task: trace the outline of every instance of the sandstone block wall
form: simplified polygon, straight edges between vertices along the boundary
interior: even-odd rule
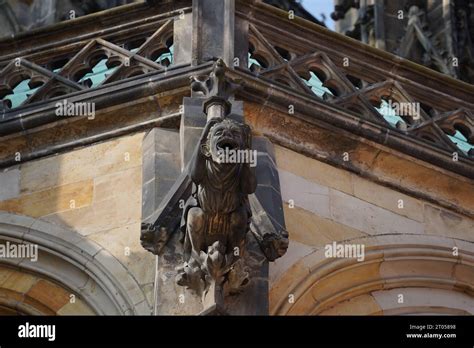
[[[108,141],[54,156],[24,163],[0,173],[1,188],[0,193],[0,211],[29,217],[60,227],[64,227],[64,234],[69,230],[75,231],[88,240],[97,244],[100,249],[94,257],[112,272],[119,280],[126,276],[132,278],[139,287],[129,296],[147,299],[139,305],[141,314],[150,314],[152,310],[155,261],[153,256],[142,248],[139,241],[142,204],[142,146],[143,132]],[[109,262],[110,255],[119,263]],[[74,309],[81,313],[80,305]]]
[[[273,314],[358,314],[437,313],[434,307],[439,306],[442,313],[473,313],[472,286],[474,282],[474,271],[468,266],[459,264],[471,259],[474,254],[474,221],[471,217],[375,183],[352,173],[304,156],[281,146],[276,146],[276,160],[279,172],[286,225],[290,235],[289,252],[270,266],[270,306]],[[366,255],[363,263],[355,260],[327,259],[324,254],[325,246],[334,242],[345,244],[364,244]],[[423,279],[437,278],[440,285],[424,283]],[[429,300],[422,294],[427,287],[434,296]],[[340,302],[333,297],[337,294],[348,300]],[[398,294],[404,295],[403,303],[397,304]],[[322,272],[323,267],[333,267],[331,272]],[[463,206],[464,210],[472,208],[474,197],[471,197],[471,206]],[[443,287],[453,291],[449,297]],[[374,285],[357,293],[369,283]],[[314,283],[304,283],[312,276]],[[388,295],[387,291],[393,291],[392,298]],[[403,166],[396,170],[403,172]]]

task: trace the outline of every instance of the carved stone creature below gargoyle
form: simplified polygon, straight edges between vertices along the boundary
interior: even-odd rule
[[[246,235],[249,230],[251,212],[248,195],[254,193],[257,185],[255,169],[247,163],[230,163],[221,155],[235,151],[251,151],[251,132],[248,126],[229,119],[211,118],[207,123],[202,134],[189,168],[193,186],[193,194],[189,197],[183,212],[181,227],[185,234],[184,245],[184,255],[186,262],[178,269],[177,284],[193,289],[205,299],[212,291],[212,302],[222,303],[224,283],[230,292],[239,292],[249,281],[243,262]]]

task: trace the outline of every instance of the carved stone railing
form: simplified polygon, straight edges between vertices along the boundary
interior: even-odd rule
[[[182,1],[176,3],[174,7],[163,8],[169,12],[163,12],[159,9],[151,11],[142,4],[129,6],[130,19],[125,22],[126,12],[120,8],[107,11],[100,16],[94,15],[81,18],[72,26],[74,31],[67,27],[67,23],[61,23],[48,32],[48,28],[42,29],[35,33],[1,41],[2,53],[0,60],[0,122],[14,117],[22,107],[41,102],[58,99],[73,93],[82,92],[109,84],[113,82],[151,73],[160,73],[176,67],[173,63],[173,20],[191,10]],[[99,24],[91,24],[95,17]],[[37,42],[32,41],[37,36]]]
[[[450,78],[439,73],[333,33],[321,27],[300,19],[289,19],[288,14],[265,5],[246,1],[239,8],[241,18],[249,18],[249,69],[260,78],[288,87],[299,93],[336,105],[352,112],[365,121],[381,125],[409,136],[414,137],[468,159],[474,160],[474,86]],[[400,108],[394,110],[393,106],[407,106],[403,113],[398,112]]]
[[[344,110],[365,123],[379,127],[399,136],[414,139],[426,144],[432,153],[439,151],[446,156],[459,156],[463,163],[472,163],[474,152],[474,87],[388,53],[373,48],[296,17],[290,20],[286,12],[253,0],[236,0],[235,55],[243,59],[235,70],[246,73],[239,76],[246,86],[246,80],[255,78],[321,103]],[[163,1],[156,7],[146,4],[134,4],[79,19],[73,24],[64,23],[0,42],[0,134],[5,134],[50,122],[55,118],[50,116],[40,121],[34,113],[42,106],[70,96],[87,98],[96,97],[106,90],[110,101],[119,87],[125,93],[123,86],[144,77],[156,80],[156,76],[178,76],[182,81],[205,63],[188,69],[195,53],[180,49],[187,57],[178,61],[173,61],[179,42],[175,42],[175,21],[191,13],[191,1],[180,0],[172,2]],[[420,106],[403,114],[387,115],[395,104]],[[23,95],[13,106],[11,95],[17,94],[20,85]],[[191,40],[191,31],[178,35],[182,41]],[[192,22],[181,27],[191,28]],[[182,82],[174,87],[184,87]]]

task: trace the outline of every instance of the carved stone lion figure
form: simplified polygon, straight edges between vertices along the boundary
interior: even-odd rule
[[[207,122],[190,164],[190,175],[193,182],[193,193],[187,202],[182,216],[181,229],[184,233],[184,254],[186,262],[178,271],[177,284],[192,288],[204,290],[212,279],[219,285],[226,280],[235,278],[235,273],[243,273],[237,269],[236,264],[242,254],[246,235],[249,230],[251,212],[247,195],[255,192],[257,184],[256,180],[255,169],[247,163],[226,160],[222,155],[238,151],[251,151],[251,134],[248,126],[229,119],[213,118]]]

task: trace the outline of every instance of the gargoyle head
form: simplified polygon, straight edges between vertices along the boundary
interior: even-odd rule
[[[223,153],[241,150],[248,149],[250,145],[250,127],[244,124],[239,123],[231,119],[226,118],[212,126],[208,135],[206,144],[203,149],[205,155],[212,158],[213,161],[219,163]]]

